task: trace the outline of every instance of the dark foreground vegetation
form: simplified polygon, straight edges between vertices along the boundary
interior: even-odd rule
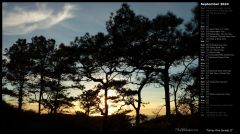
[[[79,113],[73,114],[59,114],[53,115],[45,114],[39,115],[32,111],[20,111],[16,108],[4,102],[3,104],[1,116],[1,132],[10,133],[58,133],[56,132],[65,133],[76,133],[74,132],[80,133],[103,132],[102,127],[102,117],[98,116],[92,117],[88,117],[87,115]],[[132,117],[125,115],[118,114],[120,115],[113,115],[109,117],[108,132],[135,133],[135,132],[140,133],[158,132],[163,133],[170,133],[175,132],[175,128],[198,128],[198,123],[197,116],[173,116],[168,119],[165,117],[160,117],[146,121],[142,123],[137,127],[133,126],[130,122]]]

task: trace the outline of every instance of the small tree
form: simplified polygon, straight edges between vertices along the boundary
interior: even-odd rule
[[[55,114],[63,112],[69,112],[68,110],[74,106],[76,106],[71,102],[76,101],[77,98],[75,97],[69,96],[70,93],[65,90],[61,89],[59,89],[57,82],[58,81],[53,80],[51,81],[49,81],[46,83],[45,94],[42,100],[42,105],[47,109],[49,114]],[[57,100],[56,98],[57,95]]]
[[[82,93],[79,97],[80,104],[80,108],[82,108],[85,112],[85,114],[89,116],[90,114],[95,113],[98,111],[99,111],[99,107],[98,106],[100,102],[100,98],[98,96],[99,90],[95,90],[89,89],[91,90],[86,90],[82,92]]]

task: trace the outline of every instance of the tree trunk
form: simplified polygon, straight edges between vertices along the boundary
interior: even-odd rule
[[[169,82],[170,80],[168,70],[169,70],[169,66],[167,65],[165,65],[165,68],[163,72],[164,80],[164,84],[165,94],[165,98],[166,112],[166,116],[169,117],[171,113],[170,112],[170,99],[169,86]]]
[[[138,91],[138,104],[136,110],[136,125],[137,127],[140,123],[140,115],[141,101],[141,91]]]
[[[194,103],[194,98],[192,96],[191,99],[189,106],[190,107],[190,111],[191,113],[189,114],[193,115],[195,113],[194,106],[193,101]]]
[[[20,85],[18,97],[18,110],[21,111],[22,109],[23,95],[23,88],[24,82],[22,81],[21,80]]]
[[[38,114],[40,115],[41,114],[41,110],[42,98],[44,87],[44,82],[43,84],[44,81],[43,74],[41,74],[40,87],[39,99],[38,104]]]
[[[144,82],[143,80],[139,88],[138,89],[138,101],[136,109],[135,107],[136,113],[136,125],[138,126],[140,123],[140,113],[142,100],[141,97],[141,92],[144,86],[145,86],[149,79],[149,75],[151,74],[147,73],[144,75],[146,75],[146,79],[145,77]]]
[[[192,103],[189,104],[190,110],[190,114],[193,115],[194,113],[194,107]]]
[[[179,113],[178,111],[177,100],[177,91],[174,91],[174,97],[175,111],[176,115],[180,114]]]
[[[58,76],[58,78],[57,85],[55,98],[54,103],[54,114],[58,113],[57,112],[58,106],[59,108],[58,103],[58,97],[60,89],[60,86],[61,76]]]
[[[105,89],[104,100],[105,108],[104,115],[103,126],[103,130],[106,131],[108,126],[108,102],[107,104],[108,96],[108,91],[106,87]]]
[[[90,107],[87,107],[86,115],[87,114],[89,117],[90,113]]]

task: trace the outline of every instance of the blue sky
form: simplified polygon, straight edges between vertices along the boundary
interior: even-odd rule
[[[105,22],[109,19],[110,13],[115,11],[120,8],[122,3],[116,2],[107,2],[95,3],[93,2],[89,3],[85,2],[69,3],[62,3],[58,2],[46,3],[42,2],[38,3],[22,3],[14,3],[3,3],[2,10],[3,16],[2,14],[3,29],[2,33],[3,35],[3,48],[9,47],[12,44],[19,38],[25,38],[30,41],[33,36],[39,35],[43,35],[48,38],[52,38],[56,39],[57,43],[62,43],[69,44],[69,42],[74,40],[75,37],[83,35],[87,32],[94,34],[98,32],[106,32]],[[168,3],[158,2],[151,3],[145,2],[143,3],[137,2],[133,3],[128,3],[135,13],[143,15],[151,19],[155,17],[158,14],[164,14],[169,11],[173,12],[175,14],[179,17],[183,18],[186,22],[190,20],[192,16],[191,9],[197,5],[197,3],[183,2],[172,2]]]
[[[106,28],[105,26],[106,22],[109,18],[111,12],[114,12],[120,8],[122,3],[117,2],[105,3],[101,2],[101,3],[92,2],[90,3],[85,2],[71,3],[59,3],[55,2],[49,3],[22,3],[12,3],[2,3],[2,29],[3,49],[7,48],[13,44],[18,38],[26,38],[29,43],[33,36],[37,36],[42,35],[48,38],[54,38],[57,42],[57,44],[63,43],[68,44],[75,39],[76,36],[81,36],[88,32],[91,34],[95,34],[98,32],[102,32],[106,33]],[[138,15],[140,14],[152,19],[159,14],[165,14],[169,11],[184,19],[184,23],[190,21],[193,15],[191,11],[197,4],[193,2],[169,2],[171,3],[155,2],[150,3],[146,2],[142,3],[138,2],[132,2],[127,4],[129,4],[131,9]],[[164,93],[162,88],[156,88],[153,86],[147,86],[143,91],[143,100],[146,102],[150,102],[150,104],[146,106],[146,109],[153,109],[159,107],[163,104]]]

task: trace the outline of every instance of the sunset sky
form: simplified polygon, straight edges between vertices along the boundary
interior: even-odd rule
[[[68,44],[75,39],[76,36],[82,36],[87,32],[91,34],[95,34],[98,32],[102,32],[107,33],[105,24],[109,17],[111,12],[114,12],[120,8],[122,3],[115,2],[109,3],[93,3],[95,2],[87,3],[88,2],[80,3],[59,3],[55,2],[49,3],[22,3],[12,3],[2,3],[2,33],[3,49],[8,48],[19,38],[26,38],[30,42],[32,37],[42,35],[48,38],[52,38],[56,40],[58,44],[63,43],[67,45]],[[140,3],[134,3],[130,2],[129,4],[131,9],[138,15],[139,14],[143,15],[151,19],[155,17],[159,14],[165,14],[169,11],[184,19],[184,23],[187,23],[192,18],[192,14],[191,9],[195,7],[197,3],[190,2],[186,3],[183,2],[179,3],[175,2],[165,3],[146,3],[148,2]],[[157,111],[161,105],[164,105],[164,92],[163,88],[155,87],[153,85],[147,86],[143,89],[142,94],[143,101],[149,103],[146,107],[142,108],[142,114],[153,114],[152,111]],[[71,93],[76,95],[79,91],[75,91]],[[92,83],[85,86],[91,88]],[[160,112],[163,114],[165,109]]]

